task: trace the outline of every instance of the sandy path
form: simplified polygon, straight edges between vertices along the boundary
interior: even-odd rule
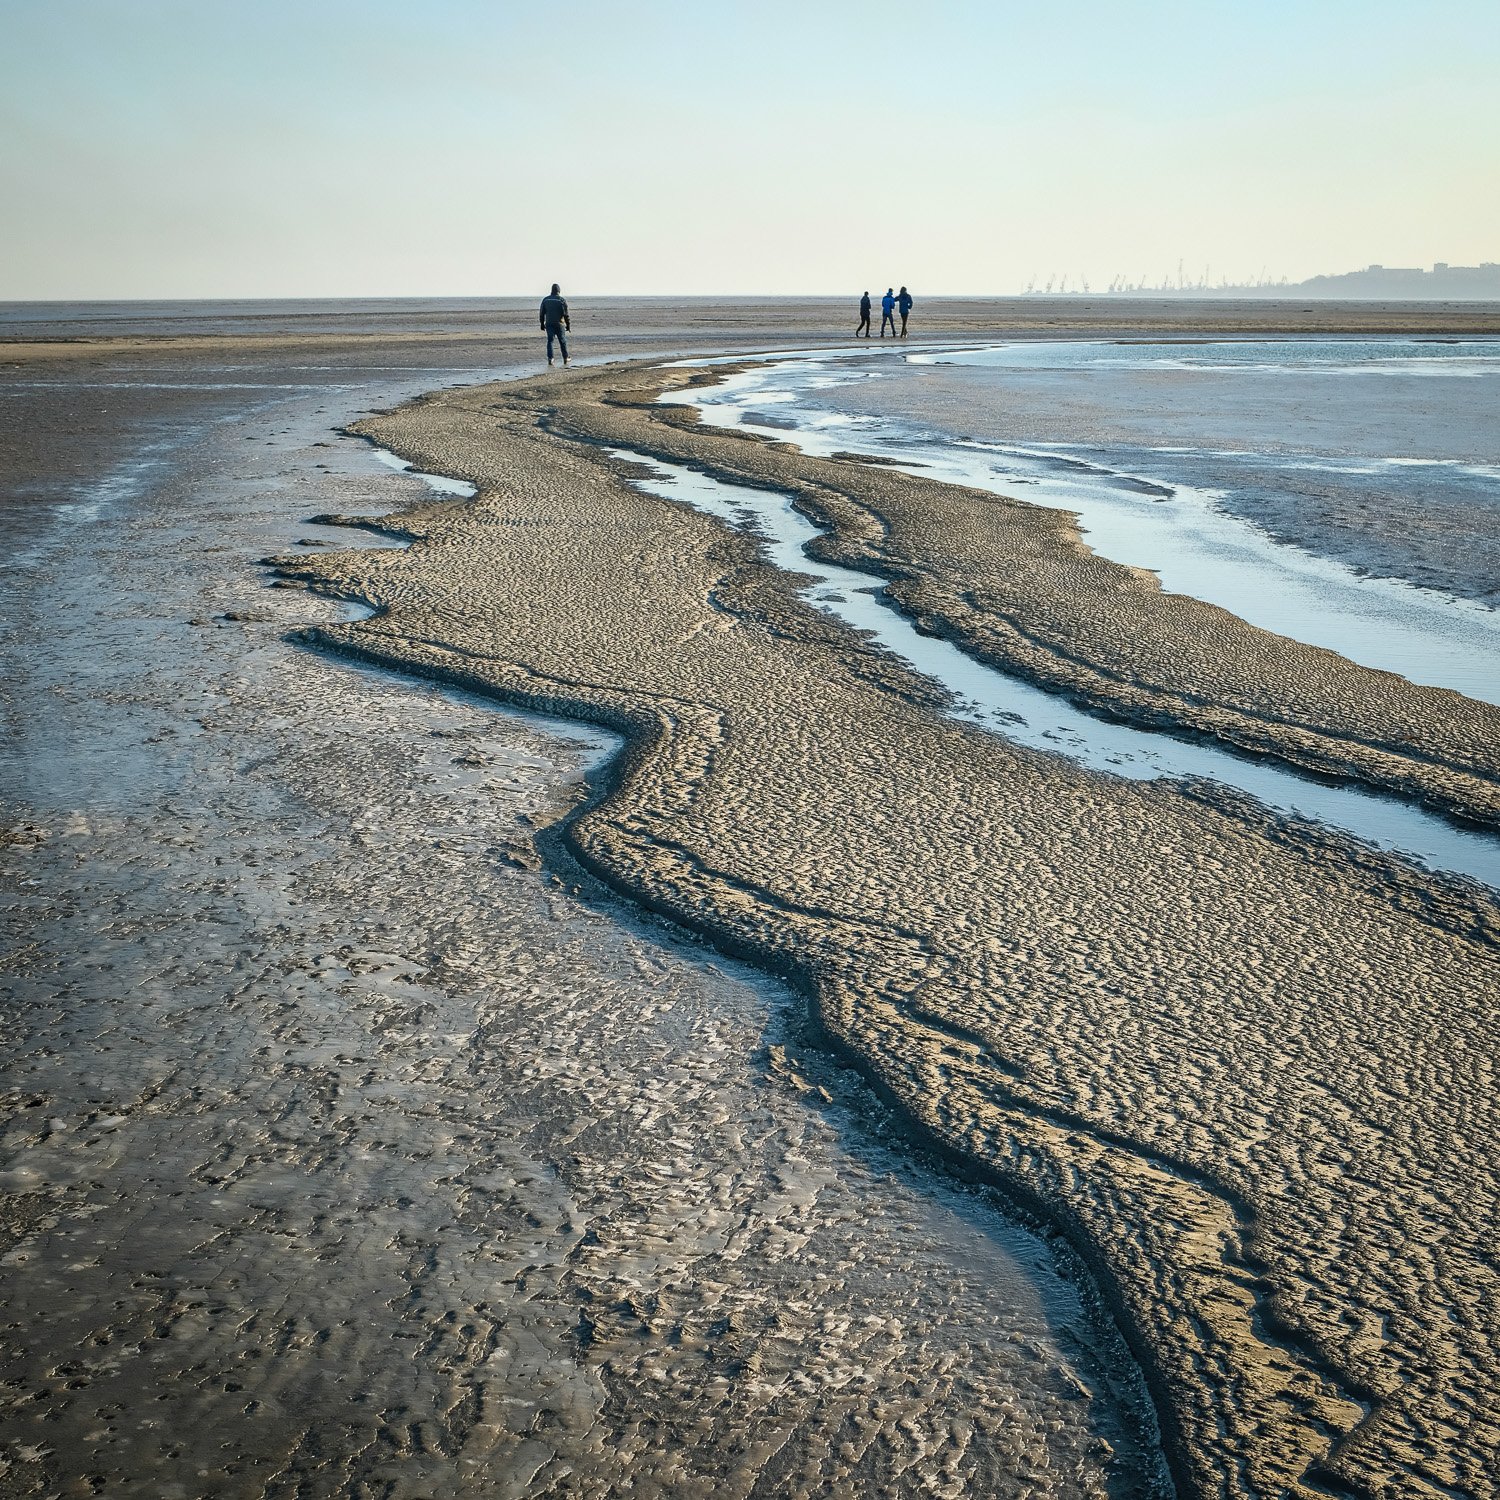
[[[1377,1492],[1495,1492],[1499,1331],[1486,1229],[1495,1199],[1491,903],[1160,787],[1105,782],[935,716],[919,683],[848,638],[756,563],[753,547],[697,514],[635,492],[591,444],[558,441],[559,431],[597,436],[621,415],[598,397],[634,377],[573,378],[431,398],[364,428],[419,463],[481,483],[480,502],[408,517],[420,543],[409,552],[309,559],[288,571],[380,606],[378,618],[322,637],[379,661],[482,685],[506,697],[615,724],[633,747],[615,792],[571,827],[575,848],[619,888],[814,986],[828,1033],[955,1155],[1049,1206],[1089,1255],[1121,1307],[1163,1404],[1179,1478],[1197,1493],[1309,1492],[1327,1480]]]

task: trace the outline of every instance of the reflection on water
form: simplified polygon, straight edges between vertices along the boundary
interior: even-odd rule
[[[470,482],[415,470],[411,464],[385,449],[376,447],[373,454],[380,462],[398,470],[411,474],[439,494],[469,498],[473,498],[478,492],[476,486]]]
[[[731,376],[723,384],[665,397],[699,407],[704,420],[718,426],[768,426],[816,457],[851,451],[888,460],[900,469],[1076,513],[1088,545],[1106,558],[1158,574],[1164,588],[1218,604],[1257,626],[1339,653],[1352,661],[1492,703],[1500,702],[1500,613],[1395,579],[1364,576],[1336,559],[1282,544],[1223,506],[1238,486],[1294,488],[1308,472],[1337,478],[1356,526],[1367,497],[1358,486],[1444,485],[1445,498],[1483,516],[1500,515],[1500,467],[1482,462],[1395,454],[1370,457],[1136,445],[1125,455],[1099,444],[1001,441],[953,435],[912,419],[923,404],[910,383],[938,360],[1006,370],[1060,371],[1072,388],[1090,372],[1120,364],[1176,369],[1189,359],[1222,360],[1225,370],[1279,371],[1297,356],[1328,377],[1344,373],[1359,355],[1365,369],[1396,373],[1410,360],[1445,373],[1500,372],[1500,345],[1419,345],[1412,341],[1214,345],[1202,348],[1048,344],[856,359],[814,355],[779,359]],[[1001,402],[999,387],[964,387],[970,396]],[[881,412],[898,389],[904,421]],[[1361,429],[1350,438],[1356,448],[1371,448],[1373,437]],[[861,410],[830,410],[838,398]]]
[[[1472,378],[1500,374],[1500,343],[1485,339],[1426,340],[1410,338],[1323,338],[1154,341],[1120,340],[1104,343],[1068,340],[995,345],[909,354],[912,364],[952,364],[1004,369],[1110,368],[1231,372],[1274,372],[1306,375],[1341,374]]]
[[[1408,804],[1348,786],[1331,786],[1200,744],[1091,717],[1054,695],[979,663],[947,641],[919,634],[911,622],[886,602],[882,579],[810,557],[805,548],[820,532],[784,494],[725,484],[687,469],[624,450],[613,450],[613,456],[645,467],[651,475],[634,481],[641,490],[691,505],[758,536],[772,564],[812,580],[800,592],[812,604],[862,632],[956,696],[951,714],[1033,749],[1062,754],[1098,772],[1136,780],[1203,778],[1243,791],[1273,809],[1339,828],[1379,847],[1407,854],[1431,868],[1457,872],[1500,888],[1500,839],[1459,829]]]

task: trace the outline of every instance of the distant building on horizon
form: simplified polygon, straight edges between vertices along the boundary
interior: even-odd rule
[[[1149,297],[1182,296],[1188,297],[1407,300],[1467,300],[1500,301],[1500,262],[1490,261],[1474,266],[1460,266],[1438,261],[1429,271],[1418,267],[1389,267],[1376,263],[1357,271],[1316,276],[1300,282],[1262,280],[1252,283],[1211,283],[1206,272],[1197,282],[1185,280],[1180,267],[1176,279],[1166,278],[1158,284],[1117,277],[1107,286],[1108,295]],[[1090,288],[1086,279],[1069,288],[1069,277],[1052,276],[1043,288],[1035,280],[1027,289],[1027,295],[1088,295]]]

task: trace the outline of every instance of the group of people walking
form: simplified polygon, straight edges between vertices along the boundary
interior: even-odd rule
[[[914,301],[906,287],[901,286],[899,293],[889,288],[881,300],[882,311],[881,338],[885,337],[888,324],[893,337],[907,337],[907,321]],[[863,336],[868,339],[871,335],[872,300],[868,291],[862,294],[859,306],[860,320],[855,337]],[[898,335],[894,317],[899,310],[900,328]]]
[[[541,302],[539,312],[540,331],[546,334],[548,365],[554,364],[554,345],[560,351],[565,367],[570,362],[566,335],[570,328],[568,304],[561,295],[559,285],[554,282],[550,295]],[[882,316],[880,335],[884,339],[888,325],[893,337],[906,337],[908,320],[914,300],[904,285],[898,292],[889,288],[881,300]],[[872,300],[867,290],[862,296],[859,305],[860,319],[855,337],[871,338]],[[900,319],[899,334],[895,320],[898,312]]]

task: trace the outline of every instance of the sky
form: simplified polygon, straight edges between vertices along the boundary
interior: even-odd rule
[[[905,282],[921,295],[1011,293],[1062,275],[1100,290],[1113,279],[1290,277],[1384,265],[1500,261],[1500,0],[932,0],[905,5],[868,0],[236,0],[0,0],[5,63],[0,91],[0,299],[529,295],[558,279],[570,295],[843,294]]]

